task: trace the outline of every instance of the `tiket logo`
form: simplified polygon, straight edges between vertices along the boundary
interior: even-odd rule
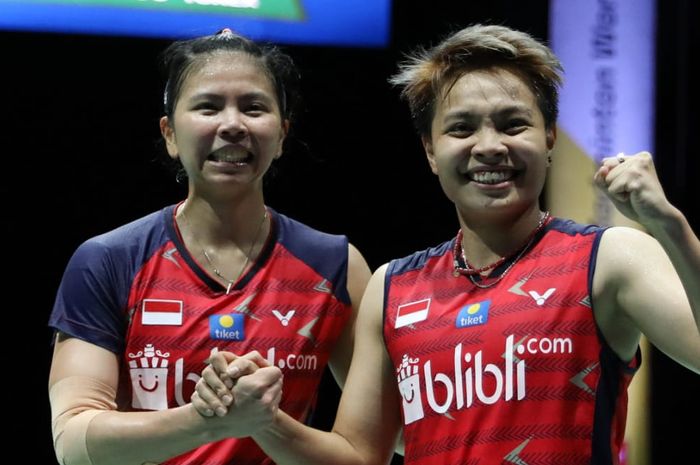
[[[491,301],[489,300],[465,305],[458,314],[455,324],[457,328],[463,328],[485,324],[488,320],[488,312]]]
[[[162,353],[154,348],[153,344],[147,344],[142,351],[127,354],[130,359],[129,364],[129,371],[132,387],[132,405],[133,409],[152,410],[167,410],[167,387],[168,361],[169,353]]]
[[[239,314],[226,314],[222,315],[213,315],[209,317],[210,338],[216,340],[240,341],[245,340],[245,333],[244,316]]]

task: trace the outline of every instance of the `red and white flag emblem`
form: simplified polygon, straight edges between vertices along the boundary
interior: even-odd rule
[[[144,299],[142,306],[142,325],[166,325],[181,326],[183,313],[183,301],[176,300]]]
[[[398,307],[397,316],[395,322],[395,328],[399,328],[405,326],[418,322],[426,320],[428,316],[429,308],[431,299],[430,298],[401,305]]]

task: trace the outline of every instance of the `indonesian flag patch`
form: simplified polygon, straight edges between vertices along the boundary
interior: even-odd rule
[[[405,326],[422,321],[427,320],[431,298],[421,300],[401,305],[398,307],[397,316],[395,322],[395,328],[399,328]]]
[[[183,301],[177,300],[144,299],[142,306],[142,325],[160,325],[181,326],[183,313]]]

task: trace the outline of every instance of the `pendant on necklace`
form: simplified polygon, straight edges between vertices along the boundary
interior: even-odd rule
[[[226,290],[226,295],[230,295],[229,294],[231,290],[231,286],[232,288],[233,282],[231,281],[229,281]]]

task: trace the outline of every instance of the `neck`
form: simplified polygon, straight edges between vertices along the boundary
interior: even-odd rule
[[[240,199],[235,203],[228,202],[217,203],[195,197],[189,197],[179,206],[176,216],[180,229],[193,229],[187,232],[191,235],[195,232],[197,240],[206,246],[217,248],[224,248],[232,245],[242,248],[257,240],[258,235],[265,235],[269,232],[268,225],[263,224],[264,231],[260,232],[260,223],[266,210],[262,196],[258,196],[254,198]]]
[[[265,244],[265,239],[269,233],[269,224],[267,211],[264,204],[258,206],[262,210],[257,212],[254,203],[246,208],[239,206],[231,207],[229,211],[218,211],[212,208],[210,204],[193,202],[189,199],[179,207],[176,217],[182,238],[191,254],[200,265],[209,270],[226,289],[226,294],[230,293],[232,287],[244,274],[249,265],[254,262]],[[195,214],[199,222],[191,217]]]
[[[516,253],[531,238],[533,233],[538,227],[543,219],[544,214],[537,207],[515,218],[486,220],[482,217],[472,220],[460,215],[460,224],[463,237],[461,246],[465,256],[471,266],[476,269],[488,266],[496,262],[500,259]]]

